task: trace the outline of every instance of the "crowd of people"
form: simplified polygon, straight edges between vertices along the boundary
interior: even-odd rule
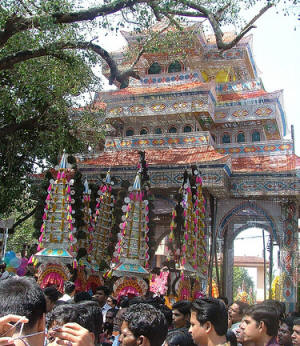
[[[89,346],[93,345],[112,346],[209,346],[222,345],[271,346],[275,345],[290,346],[300,346],[300,314],[295,312],[286,315],[284,303],[270,300],[250,306],[244,302],[236,301],[229,306],[226,297],[213,298],[209,297],[194,300],[193,302],[183,300],[174,303],[171,309],[166,306],[162,297],[130,297],[123,296],[117,301],[106,286],[99,286],[92,296],[87,292],[75,292],[75,285],[71,282],[65,282],[64,295],[60,294],[54,286],[48,287],[42,290],[32,278],[15,276],[0,281],[0,346],[6,345],[27,346],[60,345]]]

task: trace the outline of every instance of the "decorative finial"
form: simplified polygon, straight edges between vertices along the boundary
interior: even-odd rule
[[[89,187],[87,179],[87,178],[86,176],[84,183],[84,193],[87,194],[89,193]]]
[[[132,190],[136,191],[140,191],[141,189],[141,183],[140,174],[139,172],[136,176],[133,186]]]
[[[64,148],[63,153],[63,154],[60,161],[59,168],[60,169],[66,169],[67,167],[67,161],[66,152]]]
[[[111,184],[111,181],[110,170],[109,170],[106,175],[105,182],[105,183],[110,184]]]

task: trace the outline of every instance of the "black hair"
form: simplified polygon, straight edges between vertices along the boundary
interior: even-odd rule
[[[149,304],[140,303],[130,306],[124,315],[124,319],[128,324],[129,330],[133,333],[136,338],[142,335],[148,338],[151,346],[161,346],[167,335],[168,330],[168,326],[165,318],[162,312],[155,308]]]
[[[24,330],[30,330],[46,311],[46,300],[43,292],[34,279],[27,277],[21,277],[16,276],[0,281],[0,317],[10,314],[13,314],[27,317],[29,321],[28,323],[24,324]]]
[[[245,315],[249,316],[255,320],[258,326],[259,322],[263,321],[266,326],[268,336],[276,336],[278,332],[279,326],[279,317],[278,312],[275,307],[274,307],[269,304],[261,303],[263,304],[258,304],[251,306],[246,310]]]
[[[109,288],[105,286],[101,286],[97,287],[95,291],[97,292],[98,291],[102,290],[104,292],[105,296],[109,296],[110,292]]]
[[[277,312],[279,320],[285,317],[285,309],[286,311],[285,305],[284,303],[277,300],[273,300],[269,299],[271,300],[266,300],[261,304],[267,305],[273,307]]]
[[[191,335],[188,334],[181,331],[170,331],[167,336],[165,340],[165,344],[166,344],[169,346],[194,346],[194,344]]]
[[[228,328],[228,316],[226,308],[224,303],[217,299],[210,297],[205,298],[196,299],[192,304],[191,310],[197,313],[197,319],[201,325],[208,321],[212,324],[217,334],[217,335],[221,336],[225,335]]]
[[[225,296],[219,296],[218,299],[223,301],[225,304],[226,305],[228,305],[228,298]]]
[[[119,305],[121,308],[125,308],[129,307],[129,298],[126,296],[121,296],[119,301]]]
[[[113,301],[111,302],[115,305],[117,305],[117,299],[113,298],[115,297],[110,296],[108,297]]]
[[[88,292],[77,292],[74,296],[74,302],[77,303],[84,301],[90,301],[92,297],[90,295]]]
[[[244,315],[245,311],[249,308],[249,304],[245,302],[239,301],[235,301],[232,303],[238,305],[239,309],[239,315]]]
[[[61,297],[61,293],[59,292],[55,286],[51,286],[44,288],[43,292],[49,299],[52,303],[54,303]]]
[[[130,299],[129,300],[129,306],[136,304],[145,303],[145,302],[144,298],[139,296],[136,296]]]
[[[290,316],[289,316],[285,318],[280,320],[281,323],[283,324],[283,323],[287,325],[290,332],[291,334],[293,331],[294,319]]]
[[[237,346],[237,338],[235,333],[230,329],[228,329],[226,333],[226,341],[230,343],[230,346]],[[219,297],[218,299],[220,299]]]
[[[102,332],[103,318],[102,310],[97,303],[96,303],[92,301],[81,301],[77,306],[83,307],[87,309],[89,312],[91,320],[92,318],[93,328],[92,326],[94,335],[95,333],[96,340],[98,340],[98,338],[101,332]]]
[[[185,315],[190,314],[191,309],[191,305],[192,305],[190,301],[184,300],[182,300],[177,302],[172,305],[172,310],[176,309],[177,310],[181,313]]]
[[[163,304],[162,304],[157,307],[164,315],[166,319],[168,326],[169,327],[171,326],[173,322],[172,315],[172,310],[165,305]]]
[[[81,304],[73,305],[75,304],[67,304],[65,305],[56,306],[47,316],[46,326],[49,330],[55,322],[59,325],[63,325],[70,322],[74,322],[85,328],[94,334],[96,339],[101,331],[102,325],[102,313],[101,309],[96,307],[88,306]],[[99,311],[95,309],[99,309]]]
[[[294,319],[293,322],[293,326],[296,325],[300,325],[300,318],[298,317]]]
[[[64,286],[64,292],[67,294],[71,294],[75,289],[75,284],[73,282],[69,281],[65,281]]]

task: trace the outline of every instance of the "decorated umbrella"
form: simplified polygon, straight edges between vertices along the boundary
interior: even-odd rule
[[[129,188],[129,195],[124,199],[125,203],[122,208],[123,214],[122,218],[123,222],[119,225],[121,230],[118,235],[118,240],[114,254],[114,258],[113,275],[118,276],[140,276],[145,277],[150,274],[147,270],[149,257],[148,252],[148,220],[148,200],[144,199],[144,193],[141,189],[141,182],[140,171],[136,176],[133,186]]]
[[[169,240],[173,249],[173,255],[177,260],[178,266],[183,275],[190,275],[205,278],[207,268],[206,243],[204,232],[205,202],[202,193],[202,183],[201,178],[197,170],[193,169],[192,178],[193,182],[192,186],[187,172],[185,172],[183,184],[179,192],[182,197],[180,203],[172,212],[172,219],[170,227],[171,231],[169,236]],[[175,230],[179,231],[179,244],[172,244],[175,240]],[[181,221],[180,225],[175,224],[178,219],[178,212],[180,213]]]
[[[80,238],[78,235],[78,256],[80,252],[84,255],[80,257],[79,264],[81,265],[85,259],[86,261],[88,257],[88,255],[91,251],[90,243],[91,245],[93,238],[93,232],[94,230],[92,224],[92,215],[90,207],[90,199],[91,191],[89,187],[87,179],[86,178],[84,183],[83,200],[83,225],[80,229]]]
[[[43,218],[43,223],[41,227],[41,235],[39,239],[38,252],[32,257],[30,262],[36,263],[39,262],[48,265],[62,265],[62,271],[64,271],[64,264],[70,264],[77,265],[75,257],[76,248],[75,247],[77,241],[74,235],[76,230],[73,224],[72,214],[74,214],[72,207],[73,200],[71,196],[74,192],[70,189],[74,181],[68,176],[67,167],[67,158],[64,151],[58,168],[56,180],[51,179],[46,200]],[[44,276],[40,271],[40,278]],[[43,286],[44,284],[39,278],[39,281]],[[57,275],[53,271],[53,276]],[[63,280],[62,275],[60,280]],[[44,269],[47,270],[46,266]]]
[[[114,204],[114,197],[112,194],[112,187],[113,183],[111,180],[110,172],[108,172],[103,182],[98,191],[99,198],[97,200],[96,211],[94,217],[94,222],[95,226],[93,236],[93,240],[90,244],[88,251],[91,265],[95,270],[99,270],[99,264],[103,268],[108,268],[111,261],[111,259],[108,253],[108,247],[110,243],[110,239],[112,226],[112,216]]]

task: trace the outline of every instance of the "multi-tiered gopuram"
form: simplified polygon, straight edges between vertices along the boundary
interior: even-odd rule
[[[288,127],[283,102],[283,90],[266,92],[253,57],[251,36],[243,38],[235,48],[219,53],[211,37],[205,37],[198,25],[194,25],[192,42],[184,55],[152,53],[143,54],[136,67],[140,80],[130,80],[129,86],[123,89],[98,93],[93,104],[94,109],[105,109],[105,121],[111,128],[110,135],[106,136],[104,150],[78,156],[80,170],[91,180],[96,180],[109,169],[119,185],[124,180],[134,181],[140,150],[145,151],[149,170],[152,190],[155,196],[155,237],[158,244],[170,232],[171,211],[176,203],[174,197],[182,181],[184,169],[190,170],[192,165],[197,165],[201,173],[207,205],[206,219],[207,235],[211,232],[217,237],[218,250],[222,254],[224,291],[228,298],[232,298],[233,243],[238,234],[248,228],[257,227],[270,232],[273,243],[280,246],[279,263],[283,278],[282,289],[283,297],[292,310],[296,302],[298,233],[298,202],[300,194],[300,162],[294,151],[293,135]],[[130,47],[136,43],[134,34],[124,33]],[[122,60],[119,52],[115,57]]]

